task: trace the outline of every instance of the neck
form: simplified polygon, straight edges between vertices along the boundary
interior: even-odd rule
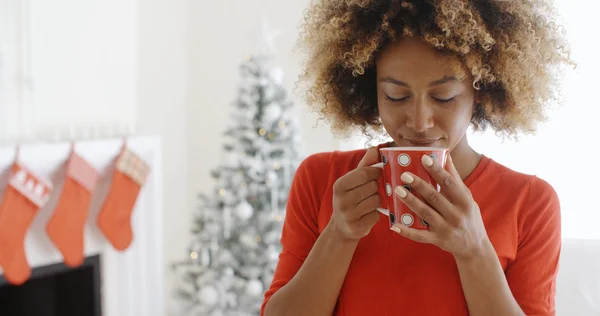
[[[457,145],[452,149],[451,154],[453,162],[462,180],[466,179],[476,168],[480,161],[482,157],[482,155],[478,153],[473,149],[472,149],[468,143],[466,134]]]

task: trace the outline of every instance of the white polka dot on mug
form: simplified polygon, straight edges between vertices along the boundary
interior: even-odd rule
[[[408,166],[410,163],[410,156],[408,154],[404,153],[398,156],[398,163],[402,166]]]

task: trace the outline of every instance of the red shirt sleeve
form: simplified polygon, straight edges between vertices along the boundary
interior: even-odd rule
[[[311,250],[319,235],[318,220],[318,212],[327,184],[327,168],[331,154],[321,153],[307,157],[300,165],[296,171],[291,186],[286,208],[286,212],[281,239],[282,249],[270,288],[266,291],[261,310],[261,316],[264,315],[264,310],[267,302],[272,295],[292,279],[300,268]]]
[[[508,283],[514,297],[526,315],[555,315],[556,279],[561,248],[561,226],[560,205],[558,197],[551,185],[539,178],[534,178],[531,183],[528,198],[519,219],[519,242],[516,255],[513,261],[507,266],[506,275]]]

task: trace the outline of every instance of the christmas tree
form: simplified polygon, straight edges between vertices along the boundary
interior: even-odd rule
[[[214,193],[208,195],[200,194],[198,208],[195,213],[193,239],[189,248],[188,259],[173,266],[179,280],[176,303],[181,315],[258,315],[264,292],[271,282],[280,250],[280,238],[288,192],[295,171],[301,159],[299,132],[292,105],[282,85],[282,71],[273,65],[274,52],[273,45],[274,33],[268,31],[263,21],[259,38],[258,50],[241,64],[240,71],[242,79],[229,123],[226,129],[223,156],[219,165],[212,173],[215,185]]]

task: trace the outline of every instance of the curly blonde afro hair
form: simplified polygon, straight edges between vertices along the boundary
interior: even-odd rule
[[[553,101],[558,101],[558,65],[575,65],[570,59],[563,32],[553,19],[554,8],[546,1],[536,0],[322,0],[315,3],[306,11],[300,43],[307,54],[305,69],[300,78],[306,85],[305,99],[311,107],[321,113],[321,117],[331,123],[332,131],[345,134],[356,127],[368,136],[371,130],[382,132],[382,128],[378,113],[375,72],[375,62],[378,53],[389,43],[406,36],[418,37],[439,51],[456,59],[465,70],[469,71],[480,102],[475,105],[472,123],[476,129],[484,130],[489,125],[498,133],[511,137],[521,132],[533,132],[537,123],[546,120],[546,110]]]

